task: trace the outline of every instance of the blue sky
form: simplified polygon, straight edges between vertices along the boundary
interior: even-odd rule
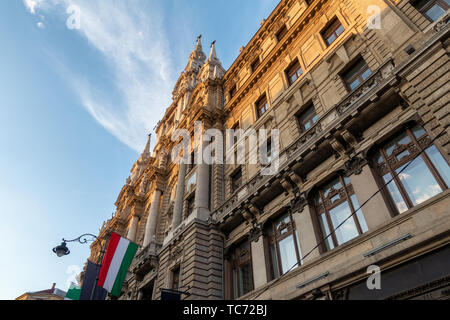
[[[12,299],[25,292],[46,289],[55,281],[58,288],[65,290],[69,279],[84,263],[90,252],[87,245],[70,244],[71,254],[61,259],[56,257],[50,250],[64,238],[70,238],[88,232],[96,234],[103,221],[110,218],[115,209],[114,202],[145,142],[146,136],[156,124],[170,102],[171,92],[179,74],[184,68],[197,36],[203,33],[203,46],[207,55],[210,41],[217,40],[217,53],[225,68],[229,67],[238,54],[240,46],[246,45],[258,28],[262,19],[267,17],[277,4],[278,0],[116,0],[10,0],[0,2],[0,125],[0,233],[3,239],[0,243],[0,299]],[[65,10],[75,4],[80,10],[80,29],[68,29],[66,22],[70,15]]]

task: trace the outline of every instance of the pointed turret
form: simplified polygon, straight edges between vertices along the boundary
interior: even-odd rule
[[[196,45],[193,52],[190,55],[188,64],[186,68],[186,71],[190,71],[197,70],[203,65],[206,59],[206,56],[202,49],[201,36],[202,38],[201,34],[197,39]]]
[[[142,155],[143,158],[147,158],[150,157],[151,153],[150,155],[151,140],[152,134],[149,134],[147,142],[143,152]]]
[[[211,48],[209,57],[207,61],[202,68],[199,78],[204,80],[205,79],[209,78],[210,79],[222,78],[224,76],[225,72],[224,68],[223,68],[220,60],[218,59],[215,46],[217,41],[213,41],[211,44]]]

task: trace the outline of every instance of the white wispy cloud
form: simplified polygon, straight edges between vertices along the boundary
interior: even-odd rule
[[[38,9],[43,1],[44,0],[23,0],[25,6],[28,10],[30,13],[35,14],[37,9]]]
[[[152,12],[141,10],[145,1],[136,0],[128,1],[102,1],[80,0],[76,1],[62,0],[24,0],[24,4],[31,13],[35,13],[39,10],[44,15],[54,13],[62,14],[67,17],[66,9],[74,4],[80,8],[80,29],[66,32],[79,32],[89,43],[93,47],[102,54],[113,75],[112,81],[115,87],[114,94],[104,92],[94,85],[97,79],[84,78],[82,80],[65,72],[64,77],[74,86],[86,110],[108,131],[131,148],[139,152],[144,147],[147,135],[159,119],[170,102],[170,95],[174,82],[170,60],[170,49],[164,30],[163,22],[158,8],[152,8]],[[117,94],[122,98],[117,102]]]
[[[38,22],[37,25],[38,28],[43,29],[45,28],[45,24],[42,22]]]

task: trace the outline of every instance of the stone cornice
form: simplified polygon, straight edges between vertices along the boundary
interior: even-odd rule
[[[308,7],[302,15],[289,30],[283,41],[279,42],[264,59],[258,67],[246,81],[238,90],[231,100],[227,102],[225,109],[230,112],[245,96],[269,68],[286,49],[289,43],[293,41],[304,27],[308,25],[309,20],[311,19],[327,0],[317,0]],[[239,57],[226,74],[225,77],[225,82],[233,78],[234,69],[238,68],[237,64],[240,58]]]

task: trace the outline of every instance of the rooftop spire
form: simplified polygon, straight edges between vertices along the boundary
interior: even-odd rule
[[[202,46],[201,40],[202,36],[200,34],[197,38],[197,39],[194,51],[190,54],[189,60],[188,64],[186,68],[186,71],[198,70],[203,64],[206,58],[206,56],[203,51]]]
[[[214,40],[211,44],[211,49],[210,53],[209,58],[208,60],[212,61],[213,60],[218,60],[217,57],[215,46],[216,41]]]
[[[196,52],[200,52],[204,51],[202,49],[202,45],[201,41],[202,35],[200,34],[197,38],[196,46],[195,47],[194,51]]]
[[[148,139],[144,150],[142,154],[145,157],[146,156],[150,157],[150,153],[151,141],[152,134],[150,133],[148,137]]]

